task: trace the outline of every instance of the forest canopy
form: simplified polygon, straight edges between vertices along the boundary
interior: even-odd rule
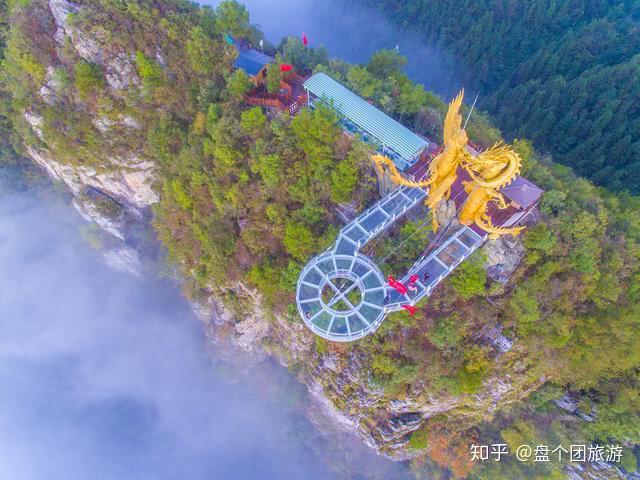
[[[640,97],[640,4],[633,0],[603,1],[575,0],[518,0],[507,2],[488,0],[349,0],[367,3],[378,8],[401,26],[419,30],[431,41],[453,51],[462,64],[461,72],[466,82],[482,92],[479,105],[491,113],[497,124],[509,137],[525,137],[531,139],[538,149],[551,153],[555,160],[572,167],[580,174],[613,191],[640,193],[640,183],[628,180],[640,177],[640,109],[636,99]]]

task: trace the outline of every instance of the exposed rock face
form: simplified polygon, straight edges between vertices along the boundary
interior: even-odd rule
[[[124,219],[125,216],[123,212],[115,218],[104,214],[94,202],[86,200],[80,196],[76,196],[73,201],[73,206],[83,218],[89,222],[94,222],[101,228],[120,240],[124,241],[126,236],[126,225]]]
[[[31,111],[27,110],[24,114],[25,119],[39,139],[43,140],[44,136],[42,129],[43,121],[42,117],[31,112]]]
[[[43,128],[43,117],[28,109],[23,116],[43,145],[26,147],[31,158],[45,169],[51,177],[64,183],[79,198],[88,186],[106,194],[128,209],[145,209],[160,199],[154,188],[155,176],[155,164],[150,160],[142,158],[140,152],[131,152],[126,156],[116,156],[109,152],[104,152],[103,157],[97,160],[97,167],[82,165],[76,166],[61,162],[54,158],[47,148]],[[85,32],[72,19],[72,15],[81,13],[84,7],[66,0],[49,0],[48,4],[56,29],[54,35],[59,55],[63,57],[64,43],[69,41],[80,57],[103,67],[108,85],[116,94],[140,83],[132,59],[132,52],[114,50],[113,42],[108,42],[99,29]],[[118,238],[123,236],[122,229],[114,219],[103,219],[89,201],[77,199],[76,207],[86,218],[90,218]],[[113,120],[100,116],[93,118],[92,123],[99,132],[108,137],[110,129],[116,127],[135,130],[142,128],[133,117],[122,115],[119,119]],[[56,65],[47,65],[45,82],[39,90],[41,98],[48,104],[56,103],[59,86],[55,76]]]
[[[74,3],[63,0],[49,0],[49,7],[53,15],[57,29],[55,35],[56,40],[60,43],[64,40],[64,36],[66,35],[69,22],[69,15],[77,13],[79,11],[80,7]]]
[[[439,225],[443,226],[450,225],[451,228],[455,228],[459,223],[456,217],[456,206],[454,201],[452,199],[448,200],[444,200],[439,202],[436,207],[435,215]]]
[[[525,249],[519,237],[514,237],[510,235],[506,235],[494,240],[488,240],[483,248],[487,258],[485,266],[491,278],[504,284],[510,275],[514,272],[519,265],[525,253]]]
[[[50,157],[46,151],[38,150],[32,147],[27,147],[27,151],[30,157],[47,171],[51,177],[66,184],[74,194],[78,195],[88,186],[104,192],[110,196],[136,208],[142,209],[155,203],[160,199],[152,185],[155,180],[154,170],[155,166],[152,162],[139,160],[136,156],[128,159],[115,158],[109,159],[113,168],[110,172],[101,173],[90,167],[78,167],[60,163]]]
[[[134,56],[127,52],[111,52],[111,46],[106,40],[106,31],[103,36],[95,33],[90,36],[78,29],[69,20],[69,14],[77,14],[83,7],[65,0],[49,0],[49,7],[53,15],[57,29],[55,34],[55,38],[59,46],[63,45],[65,38],[69,38],[79,56],[88,62],[100,65],[104,68],[106,81],[110,87],[116,91],[123,91],[132,86],[139,86],[140,82],[133,62]]]
[[[60,86],[57,81],[55,77],[55,68],[50,65],[47,69],[45,83],[39,91],[40,95],[47,104],[51,105],[55,104],[57,99],[56,92]]]
[[[404,460],[414,458],[424,452],[407,449],[410,434],[421,427],[427,419],[443,414],[449,414],[461,419],[490,418],[500,406],[514,402],[536,389],[544,382],[544,377],[535,381],[527,380],[523,367],[515,367],[516,371],[487,379],[483,387],[477,395],[447,396],[434,396],[425,384],[415,384],[405,398],[389,398],[381,388],[372,383],[363,358],[355,350],[343,355],[330,350],[320,353],[316,348],[316,337],[299,322],[292,322],[266,309],[259,294],[239,283],[211,297],[206,301],[194,307],[214,342],[223,345],[230,345],[255,355],[265,349],[287,366],[302,366],[301,380],[306,383],[316,403],[315,407],[324,410],[323,419],[331,418],[335,428],[355,430],[368,446],[393,459]],[[232,311],[222,299],[231,292],[239,305],[238,311]]]
[[[141,126],[137,120],[130,116],[122,116],[117,120],[112,120],[108,118],[104,117],[100,117],[93,120],[93,124],[100,132],[104,134],[114,127],[122,127],[132,129],[140,129]]]
[[[136,251],[130,248],[123,247],[107,251],[103,253],[103,257],[107,265],[112,268],[119,271],[137,276],[141,275],[142,266],[138,255]]]
[[[632,473],[625,473],[617,467],[602,461],[599,462],[587,463],[583,465],[579,464],[575,465],[571,465],[565,470],[569,480],[622,480],[640,480],[640,473],[636,472]]]

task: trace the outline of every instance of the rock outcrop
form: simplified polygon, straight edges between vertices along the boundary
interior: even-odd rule
[[[139,86],[140,82],[134,64],[134,57],[131,53],[123,51],[113,51],[112,43],[108,41],[108,32],[93,32],[93,35],[89,35],[74,26],[70,20],[70,14],[78,14],[83,7],[65,0],[49,0],[49,7],[53,15],[56,27],[55,38],[59,48],[63,47],[66,39],[69,39],[79,56],[88,62],[100,65],[104,68],[106,81],[111,88],[116,91],[124,91],[132,86]]]
[[[487,379],[482,389],[476,395],[433,395],[426,384],[417,383],[404,398],[393,398],[386,395],[384,390],[373,383],[364,358],[354,351],[342,356],[333,350],[321,351],[316,346],[317,338],[299,322],[289,320],[286,315],[276,315],[265,307],[259,293],[239,283],[218,291],[203,302],[193,305],[196,312],[205,325],[209,336],[217,345],[229,346],[253,355],[260,355],[262,351],[274,355],[283,364],[299,372],[299,378],[306,384],[314,399],[314,409],[322,409],[324,420],[331,419],[334,428],[356,431],[367,445],[396,460],[407,460],[423,454],[421,451],[408,449],[409,436],[429,419],[445,413],[462,421],[492,418],[499,407],[515,402],[537,389],[545,379],[528,380],[523,366],[517,366],[509,373]],[[235,310],[224,298],[234,297]]]
[[[488,240],[483,249],[487,258],[485,266],[490,277],[491,278],[501,283],[506,283],[511,274],[516,270],[525,254],[525,249],[520,238],[507,235],[494,240]]]
[[[86,187],[92,187],[134,208],[143,209],[150,206],[160,199],[153,187],[155,166],[152,162],[141,160],[134,156],[128,159],[114,158],[106,158],[111,169],[98,172],[95,168],[83,166],[75,166],[61,163],[52,158],[46,150],[38,150],[33,147],[27,146],[26,151],[33,160],[44,168],[51,177],[62,182],[76,195],[81,194]]]
[[[154,188],[156,178],[154,161],[144,158],[142,152],[133,151],[121,156],[109,151],[102,152],[101,157],[95,161],[96,166],[76,165],[61,162],[53,156],[46,146],[42,115],[28,109],[24,112],[24,117],[42,144],[26,146],[27,154],[54,178],[62,182],[78,197],[88,186],[102,192],[127,207],[142,210],[157,202],[160,198]],[[140,83],[133,61],[133,53],[116,49],[100,31],[85,32],[71,18],[81,13],[84,7],[66,0],[49,0],[48,4],[55,27],[53,36],[59,58],[64,58],[66,43],[70,43],[81,58],[103,67],[107,84],[111,87],[112,93],[117,95]],[[115,127],[136,132],[141,126],[132,116],[124,115],[115,120],[96,114],[92,121],[97,131],[108,138],[111,129]],[[51,105],[57,101],[60,85],[55,74],[57,64],[46,65],[46,79],[39,92],[45,103]],[[94,210],[84,202],[84,207],[77,206],[87,216],[97,220]],[[114,234],[114,226],[103,220],[103,225]]]

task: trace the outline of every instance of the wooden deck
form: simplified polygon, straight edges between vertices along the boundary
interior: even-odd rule
[[[307,96],[303,86],[304,78],[293,72],[282,78],[280,85],[280,91],[276,94],[270,94],[262,84],[247,94],[246,101],[251,105],[275,109],[284,112],[288,111],[290,114],[295,115],[299,111],[301,107],[307,103]]]

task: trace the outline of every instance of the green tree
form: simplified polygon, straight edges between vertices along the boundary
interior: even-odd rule
[[[270,188],[276,188],[280,183],[283,176],[281,171],[282,169],[282,161],[278,154],[262,154],[257,157],[253,170],[260,175],[265,185]]]
[[[484,268],[484,258],[479,254],[475,254],[463,262],[453,273],[450,278],[450,283],[458,295],[467,300],[477,295],[483,295],[485,292],[486,276],[486,272]]]
[[[328,173],[333,164],[333,150],[340,131],[337,122],[337,116],[334,110],[327,106],[320,104],[312,111],[305,109],[295,116],[291,123],[291,131],[295,137],[299,147],[304,151],[307,156],[311,169],[316,181],[325,182]]]
[[[245,6],[235,0],[225,0],[220,3],[216,9],[216,29],[221,34],[228,34],[238,38],[245,38],[249,36],[251,32],[249,20],[249,13]]]
[[[399,73],[407,62],[406,57],[400,55],[394,50],[380,50],[372,55],[366,68],[374,75],[380,78],[384,79],[389,77],[396,73]]]
[[[509,427],[502,430],[500,434],[502,438],[507,444],[509,447],[510,451],[516,451],[517,448],[522,445],[537,445],[541,443],[541,440],[538,432],[534,425],[524,420],[518,420]]]
[[[428,429],[423,427],[413,432],[412,433],[409,439],[409,448],[416,450],[422,450],[428,448],[429,444],[429,433]]]
[[[267,123],[267,119],[265,115],[260,107],[254,107],[246,111],[242,112],[241,117],[241,124],[243,128],[249,133],[253,135],[258,135],[265,127]]]
[[[215,41],[207,35],[201,26],[196,26],[191,29],[188,41],[185,46],[187,55],[193,70],[197,73],[203,75],[209,74],[213,71],[216,60],[213,54],[215,50]]]
[[[166,118],[160,120],[156,126],[151,130],[147,139],[147,145],[148,153],[155,159],[166,165],[176,158],[184,142],[184,133],[176,122]]]
[[[364,67],[355,66],[357,67],[350,68],[347,74],[347,79],[350,86],[360,95],[369,98],[373,98],[380,90],[382,88],[380,80],[376,78]]]
[[[416,114],[419,110],[427,101],[427,94],[422,85],[412,83],[406,76],[402,75],[403,76],[398,76],[399,80],[399,94],[397,98],[397,109],[400,114]]]
[[[272,94],[278,93],[280,89],[280,83],[282,78],[282,74],[279,67],[278,63],[275,63],[268,65],[267,70],[266,83],[267,91]]]
[[[372,370],[376,375],[385,376],[392,376],[398,371],[400,367],[395,359],[388,355],[380,354],[376,355],[372,358],[371,365]]]
[[[320,64],[326,64],[329,62],[328,53],[325,48],[312,48],[304,45],[300,39],[292,37],[288,37],[281,46],[281,49],[284,60],[295,67],[297,71],[303,71],[312,70]]]
[[[179,206],[184,210],[190,210],[192,207],[192,200],[188,192],[183,183],[180,179],[176,178],[171,181],[171,189],[175,199]]]
[[[74,67],[75,84],[78,94],[82,100],[87,100],[90,96],[95,94],[102,90],[105,85],[105,81],[102,68],[98,65],[81,60]]]
[[[6,39],[5,55],[6,59],[3,63],[3,69],[15,75],[20,77],[22,72],[26,73],[25,81],[31,81],[40,86],[45,80],[46,76],[46,68],[36,54],[35,46],[31,44],[19,28],[12,28],[2,37]],[[8,15],[3,18],[9,18]]]
[[[516,325],[516,328],[519,334],[524,335],[531,333],[535,327],[535,325],[539,318],[539,308],[535,290],[526,287],[528,286],[524,284],[517,287],[509,302],[512,317]]]
[[[227,91],[230,96],[234,99],[239,100],[243,99],[245,94],[247,94],[251,89],[253,85],[244,71],[240,69],[236,69],[227,79]]]
[[[164,71],[160,65],[154,60],[148,57],[143,52],[139,51],[136,54],[136,66],[143,85],[144,90],[151,91],[163,85],[165,78]]]
[[[331,198],[334,203],[347,203],[353,198],[353,194],[359,177],[359,171],[352,158],[347,158],[339,162],[331,174]]]
[[[455,314],[451,316],[439,319],[434,327],[429,333],[429,339],[435,346],[439,348],[456,347],[459,343],[461,339],[461,336],[459,332],[460,320],[458,315]]]
[[[524,245],[529,249],[540,250],[544,252],[550,253],[556,244],[557,238],[554,234],[543,222],[531,228],[528,228],[525,235]]]
[[[315,252],[316,238],[310,229],[304,225],[305,224],[288,221],[285,227],[285,233],[283,242],[287,252],[297,259],[305,262],[311,254]]]

